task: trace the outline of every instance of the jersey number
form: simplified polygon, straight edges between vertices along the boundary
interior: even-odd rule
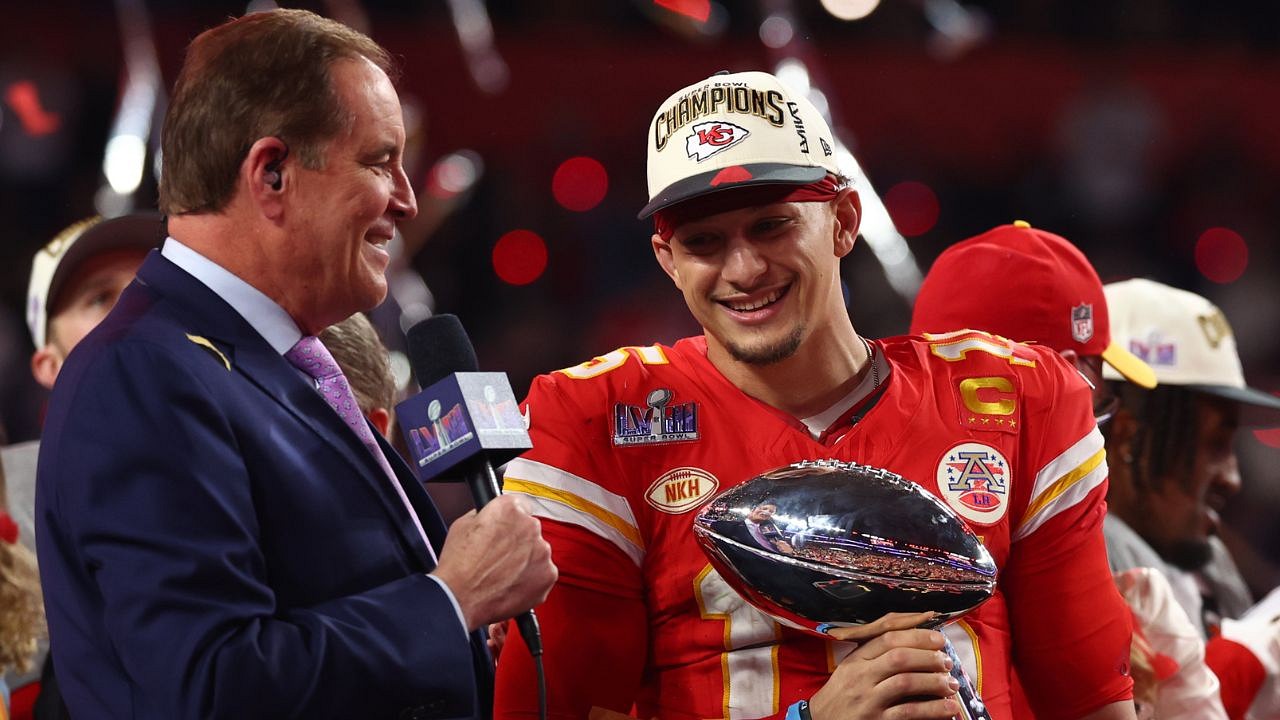
[[[723,718],[730,720],[746,720],[778,714],[779,697],[778,650],[781,627],[768,617],[744,601],[709,564],[695,579],[695,593],[702,619],[724,622],[724,651],[721,656],[723,684]]]
[[[1004,338],[979,331],[963,330],[942,334],[924,334],[925,339],[931,340],[930,349],[933,354],[949,362],[963,361],[969,351],[980,351],[1007,360],[1011,365],[1031,367],[1037,366],[1035,360],[1018,356],[1015,344]]]
[[[670,363],[662,349],[657,345],[640,347],[623,347],[575,366],[558,371],[573,379],[584,380],[594,378],[623,366],[631,355],[636,356],[643,365],[662,365]]]

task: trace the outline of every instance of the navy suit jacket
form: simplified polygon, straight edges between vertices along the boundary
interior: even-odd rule
[[[109,316],[72,352],[59,377],[48,411],[39,463],[36,511],[39,558],[57,672],[72,715],[87,718],[477,717],[487,714],[492,672],[481,636],[466,633],[446,592],[428,576],[433,563],[405,508],[374,458],[310,384],[224,301],[157,252],[152,252]],[[441,548],[446,528],[425,492],[393,449],[382,445],[434,546]]]

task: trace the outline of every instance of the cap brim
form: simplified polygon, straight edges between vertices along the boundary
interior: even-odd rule
[[[50,282],[46,298],[50,307],[55,303],[63,283],[80,267],[84,260],[101,252],[127,248],[137,248],[143,250],[159,247],[167,234],[165,217],[157,212],[141,212],[105,220],[84,231],[60,260]]]
[[[1130,382],[1146,389],[1151,389],[1157,386],[1157,377],[1153,369],[1138,357],[1114,342],[1112,342],[1101,354],[1104,361]]]
[[[1262,420],[1262,424],[1280,424],[1280,398],[1252,387],[1214,386],[1199,386],[1182,386],[1188,389],[1219,397],[1270,412],[1265,416],[1252,415],[1258,420]]]
[[[640,212],[637,217],[643,220],[660,210],[676,203],[715,192],[738,188],[772,184],[789,184],[798,185],[816,182],[823,179],[830,171],[825,168],[816,166],[801,166],[779,163],[756,163],[708,171],[676,182],[659,192]],[[741,179],[726,179],[734,176],[737,169],[743,170]]]

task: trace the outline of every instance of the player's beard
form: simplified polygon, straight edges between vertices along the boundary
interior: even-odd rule
[[[1195,571],[1203,568],[1212,559],[1212,549],[1207,539],[1194,538],[1178,540],[1169,547],[1164,554],[1164,559],[1178,568],[1189,571]]]
[[[785,337],[775,342],[751,347],[731,342],[724,343],[726,348],[735,361],[753,365],[768,365],[776,363],[791,357],[798,350],[805,331],[804,324],[799,324]]]

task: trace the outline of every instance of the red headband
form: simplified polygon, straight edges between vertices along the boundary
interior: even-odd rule
[[[711,193],[690,199],[657,211],[653,215],[656,234],[669,241],[676,228],[688,221],[738,209],[782,202],[823,202],[833,200],[844,186],[834,175],[829,174],[820,181],[803,185],[769,184],[750,186]]]

